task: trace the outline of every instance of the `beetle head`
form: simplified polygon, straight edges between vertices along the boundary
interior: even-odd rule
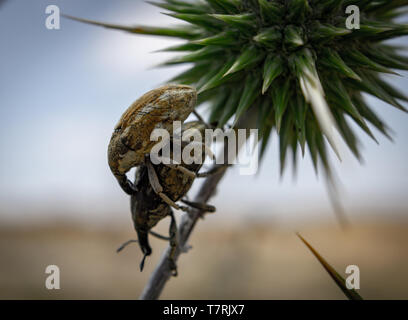
[[[140,271],[143,271],[144,265],[145,260],[147,256],[151,255],[152,251],[152,250],[149,244],[148,237],[148,232],[147,232],[143,230],[136,230],[137,232],[139,245],[144,255],[142,260],[140,264]]]

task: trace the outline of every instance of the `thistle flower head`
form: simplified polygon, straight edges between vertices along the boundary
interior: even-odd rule
[[[337,153],[337,144],[333,131],[337,130],[356,157],[360,158],[358,139],[346,119],[350,118],[364,131],[375,139],[369,127],[368,122],[388,137],[387,127],[364,100],[361,94],[368,93],[406,112],[400,101],[408,101],[407,97],[381,78],[382,73],[395,74],[395,69],[408,70],[408,58],[400,55],[397,47],[385,43],[384,41],[408,34],[408,26],[394,22],[402,13],[401,9],[408,4],[407,0],[246,0],[165,0],[151,3],[168,11],[168,15],[184,22],[183,26],[171,28],[104,26],[139,33],[174,37],[184,39],[185,43],[164,50],[180,52],[180,56],[163,64],[168,65],[189,63],[191,67],[170,81],[196,86],[199,92],[199,103],[209,102],[211,106],[210,121],[222,127],[229,121],[235,122],[246,112],[257,113],[261,144],[261,154],[263,154],[274,129],[279,135],[281,169],[283,170],[288,150],[292,150],[295,159],[298,151],[308,146],[315,168],[319,159],[327,170],[330,170],[324,136]],[[347,29],[346,24],[348,16],[345,9],[350,5],[356,5],[360,11],[360,29]]]

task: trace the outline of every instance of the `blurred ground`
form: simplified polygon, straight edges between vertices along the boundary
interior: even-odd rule
[[[162,297],[169,299],[345,299],[342,294],[312,255],[294,234],[295,229],[278,227],[269,222],[224,224],[215,224],[208,221],[215,218],[209,217],[198,225],[191,242],[193,248],[189,253],[182,256],[179,262],[179,277],[171,279]],[[46,227],[0,227],[0,299],[134,299],[138,297],[165,244],[159,240],[152,240],[153,254],[146,262],[146,268],[142,274],[138,269],[141,255],[137,246],[131,246],[121,253],[116,255],[115,249],[124,241],[135,236],[130,226],[123,231],[116,228],[94,229],[60,224]],[[353,227],[344,233],[337,225],[318,223],[305,225],[296,229],[343,275],[348,264],[359,265],[361,274],[361,295],[367,299],[408,299],[408,252],[406,248],[408,237],[408,219],[401,218],[394,220],[362,220],[355,222]],[[59,265],[61,273],[61,290],[46,290],[44,284],[46,276],[45,267],[51,264]],[[164,221],[159,229],[163,232],[168,221]]]

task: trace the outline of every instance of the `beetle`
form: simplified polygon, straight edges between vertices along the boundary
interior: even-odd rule
[[[215,212],[215,207],[207,204],[192,202],[183,199],[191,187],[194,181],[194,177],[174,168],[161,163],[157,165],[147,161],[143,165],[139,166],[136,172],[135,177],[134,184],[139,191],[133,194],[130,199],[132,218],[139,241],[131,240],[123,244],[117,251],[121,251],[127,244],[137,241],[144,255],[139,269],[143,270],[145,258],[152,253],[148,238],[149,233],[169,241],[171,249],[169,257],[169,265],[173,275],[177,275],[177,269],[174,259],[178,243],[177,238],[177,227],[172,208],[172,206],[160,196],[161,191],[174,203],[180,200],[184,203],[191,207],[200,209],[206,212]],[[164,237],[150,231],[158,222],[168,216],[171,218],[169,233],[169,237]],[[202,168],[202,162],[188,164],[182,163],[183,167],[195,173],[195,177],[205,177],[216,172],[212,170],[202,173],[197,172]],[[190,130],[197,130],[203,136],[206,125],[199,121],[195,121],[182,124],[182,132],[184,133]],[[202,147],[202,160],[206,155],[206,149]],[[184,142],[183,147],[189,142]]]
[[[133,103],[124,113],[115,127],[108,148],[108,162],[110,169],[124,191],[129,195],[134,194],[137,190],[133,183],[127,178],[126,174],[131,168],[139,166],[149,161],[146,156],[157,142],[150,139],[151,134],[154,129],[162,128],[172,133],[174,121],[184,122],[194,109],[197,99],[197,94],[196,89],[190,86],[184,85],[169,84],[150,91],[145,94]],[[193,176],[195,175],[177,164],[169,164],[168,165]]]

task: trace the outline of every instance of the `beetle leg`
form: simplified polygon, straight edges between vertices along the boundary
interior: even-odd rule
[[[173,169],[175,169],[179,171],[192,178],[196,178],[196,173],[186,168],[179,164],[169,163],[171,164],[163,164]]]
[[[129,180],[125,174],[117,174],[115,176],[119,183],[119,184],[124,192],[129,195],[132,195],[139,191],[138,190],[136,186]]]
[[[184,167],[179,163],[175,161],[172,159],[165,157],[162,156],[160,160],[161,164],[162,164],[171,168],[179,171],[193,178],[197,177],[196,176],[196,174],[192,171]],[[149,156],[152,157],[156,157],[152,154],[148,155],[146,155],[146,162],[149,162]]]
[[[153,231],[149,231],[150,234],[155,237],[162,240],[169,241],[170,239],[170,238],[157,233]]]
[[[192,112],[199,121],[204,124],[206,128],[210,129],[214,129],[215,127],[213,125],[209,124],[205,121],[204,120],[200,114],[195,110],[192,111],[194,112]]]
[[[161,185],[156,172],[152,164],[149,160],[148,161],[147,159],[146,164],[148,171],[148,175],[150,183],[152,187],[156,194],[160,196],[164,202],[165,202],[172,207],[178,210],[181,210],[186,211],[189,209],[186,207],[177,205],[174,201],[169,198],[163,191],[163,187]]]
[[[170,251],[168,259],[169,261],[169,266],[172,273],[172,276],[177,276],[177,267],[175,261],[176,252],[178,245],[178,238],[177,225],[173,212],[171,214],[171,221],[169,230],[170,246]]]
[[[201,116],[196,110],[195,111],[194,109],[192,113],[196,116],[198,120],[207,126],[207,124]]]
[[[212,213],[216,211],[216,209],[214,206],[203,203],[187,201],[187,200],[182,199],[181,201],[186,204],[193,208],[198,209],[203,211]]]

